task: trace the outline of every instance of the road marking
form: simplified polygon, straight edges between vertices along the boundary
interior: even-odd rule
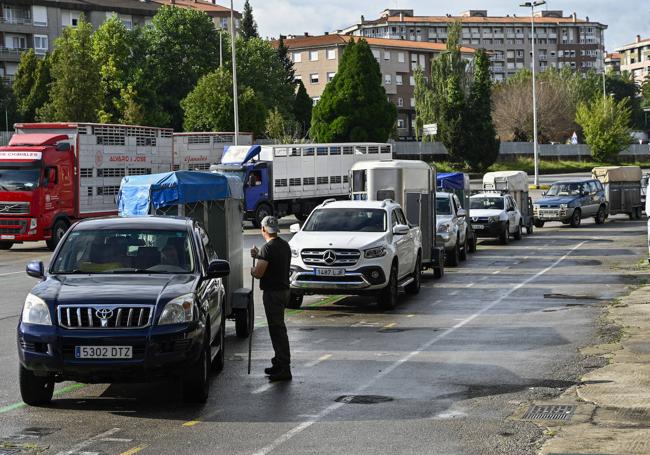
[[[182,426],[187,427],[192,427],[202,422],[201,421],[200,419],[199,419],[195,419],[197,420],[193,420],[183,423]]]
[[[406,316],[408,317],[406,318],[412,318],[416,315],[412,314],[410,314]]]
[[[396,326],[397,324],[396,322],[392,322],[392,323],[387,324],[382,327],[384,328],[391,328]]]
[[[348,344],[351,345],[355,345],[361,342],[362,340],[360,339],[356,339],[352,341]]]
[[[454,291],[450,292],[450,296],[454,296],[458,294],[460,292],[456,290],[457,291]]]
[[[466,287],[466,288],[470,288],[474,286],[476,284],[474,283],[469,283]]]
[[[501,271],[499,270],[492,272],[493,275],[499,274]]]
[[[270,383],[270,382],[266,384],[251,392],[253,394],[259,394],[264,392],[270,389],[276,385],[277,383],[278,382]]]
[[[306,364],[305,366],[309,368],[312,367],[313,367],[322,362],[327,360],[332,357],[332,354],[326,354],[315,360]]]
[[[86,384],[75,383],[69,386],[64,387],[54,391],[53,395],[57,396],[79,389],[86,387]],[[19,402],[0,408],[0,414],[6,413],[23,407],[28,406],[23,402]]]
[[[316,340],[311,343],[313,344],[320,344],[328,340],[326,339],[328,338],[323,338]]]
[[[104,438],[100,440],[103,442],[115,442],[126,443],[131,442],[134,440],[130,438],[117,438],[107,437],[109,438]]]
[[[415,350],[396,361],[373,377],[367,382],[356,389],[352,394],[359,394],[396,369],[433,345],[471,322],[505,300],[514,293],[554,268],[575,251],[589,241],[585,240],[572,248],[563,256],[557,260],[551,265],[513,287],[491,303],[475,313],[421,345]],[[345,403],[335,402],[324,409],[312,419],[303,422],[287,432],[283,434],[266,446],[255,452],[254,455],[267,455],[286,442],[295,436],[338,409],[345,405]]]
[[[130,449],[126,451],[121,453],[120,455],[133,455],[141,451],[147,447],[147,445],[144,445],[136,447]]]
[[[55,455],[73,455],[97,442],[100,442],[102,439],[107,438],[120,431],[120,428],[114,428],[105,432],[92,437],[81,442],[75,445],[68,450],[60,451]]]
[[[18,272],[2,273],[1,272],[0,277],[4,276],[8,276],[13,275],[25,273],[26,272],[20,271]]]

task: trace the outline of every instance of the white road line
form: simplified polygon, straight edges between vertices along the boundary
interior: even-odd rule
[[[476,284],[474,283],[469,283],[466,287],[466,288],[470,288],[474,286]]]
[[[320,344],[327,340],[327,338],[322,338],[317,340],[316,340],[311,343],[313,344]]]
[[[499,270],[492,272],[493,275],[499,274],[501,271]]]
[[[71,455],[78,454],[81,450],[86,448],[92,445],[97,442],[99,442],[106,438],[108,438],[120,431],[120,428],[115,428],[99,434],[83,441],[75,445],[68,450],[60,451],[55,455]]]
[[[313,367],[326,360],[327,360],[332,357],[332,354],[326,354],[315,360],[306,364],[305,366],[309,368],[312,367]]]
[[[427,349],[436,343],[469,323],[502,302],[515,292],[546,273],[558,265],[572,253],[583,245],[589,241],[585,240],[575,246],[551,265],[517,285],[513,287],[496,300],[472,315],[436,336],[420,346],[415,350],[396,361],[376,375],[366,383],[357,388],[352,394],[359,394],[371,386],[380,379],[391,373],[400,366]],[[324,409],[314,418],[301,423],[272,442],[254,453],[254,455],[267,455],[284,443],[341,407],[346,403],[335,402]]]
[[[454,291],[450,292],[450,296],[454,296],[458,294],[460,292],[456,290],[457,291]]]
[[[251,392],[253,394],[259,394],[264,392],[270,389],[276,385],[278,383],[268,383]]]
[[[23,271],[19,271],[19,272],[1,273],[0,272],[0,277],[4,276],[8,276],[13,275],[26,273]]]
[[[351,345],[355,345],[361,342],[363,340],[359,339],[356,339],[354,340],[349,343]]]

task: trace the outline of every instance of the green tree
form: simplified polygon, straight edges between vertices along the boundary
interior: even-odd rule
[[[33,86],[26,103],[33,111],[33,115],[29,121],[33,121],[37,120],[39,111],[43,106],[47,104],[49,97],[50,85],[52,81],[51,71],[52,61],[52,54],[45,54],[38,62],[36,70],[36,75]]]
[[[642,84],[641,88],[641,92],[643,107],[648,108],[650,108],[650,74],[648,74]]]
[[[9,131],[13,130],[13,125],[16,121],[16,103],[11,88],[7,86],[3,79],[0,78],[0,119],[1,117],[0,126],[1,124],[0,130],[5,131],[5,130]]]
[[[136,74],[134,88],[143,104],[146,122],[151,125],[172,127],[180,131],[183,124],[183,112],[180,103],[196,85],[199,79],[216,68],[219,62],[219,36],[210,17],[205,12],[165,5],[161,7],[153,18],[151,26],[145,29],[144,38],[146,45],[146,59],[141,71]]]
[[[489,58],[485,49],[479,49],[475,55],[474,76],[467,102],[467,111],[465,119],[466,125],[465,131],[466,135],[464,157],[465,162],[472,170],[484,171],[498,159],[500,143],[496,136],[496,131],[492,119],[492,103],[491,99],[492,83]]]
[[[301,128],[297,121],[296,121],[291,118],[286,118],[277,108],[267,114],[265,129],[266,135],[269,139],[273,139],[277,143],[291,143],[300,137]]]
[[[39,110],[39,116],[42,120],[90,122],[97,121],[100,106],[99,85],[99,72],[93,56],[92,39],[92,25],[86,21],[82,14],[76,27],[66,27],[60,37],[56,40],[51,72],[53,82],[50,86],[50,98],[45,109]]]
[[[22,120],[26,122],[31,122],[34,120],[37,106],[35,107],[29,104],[29,97],[34,87],[37,75],[38,59],[33,49],[31,48],[22,54],[16,72],[14,81],[12,86],[13,96],[16,102],[17,112]]]
[[[312,116],[311,137],[317,142],[386,142],[394,129],[397,113],[395,106],[387,100],[387,96],[383,86],[379,65],[373,55],[368,43],[363,38],[356,43],[351,39],[342,56],[337,73],[332,81],[327,84],[320,101],[314,108]]]
[[[284,80],[286,84],[290,85],[295,83],[295,71],[294,64],[292,60],[289,56],[289,52],[284,42],[284,38],[281,34],[279,41],[277,51],[278,57],[284,69],[285,74],[284,76]]]
[[[630,131],[631,111],[629,98],[625,98],[618,102],[611,96],[604,99],[595,99],[589,103],[583,103],[578,106],[576,120],[583,130],[586,143],[590,146],[592,155],[595,161],[610,163],[616,162],[619,154],[630,142]]]
[[[230,71],[225,68],[215,71],[201,78],[196,86],[181,103],[185,113],[184,124],[185,131],[234,131],[234,123],[232,81]],[[262,101],[250,87],[240,87],[239,94],[239,107],[240,129],[244,131],[250,131],[256,134],[263,134],[265,129],[266,109]]]
[[[259,38],[257,26],[253,16],[253,10],[250,4],[249,0],[246,0],[244,6],[243,13],[240,30],[241,35],[244,40],[248,40],[252,38]]]
[[[306,136],[309,131],[312,116],[313,102],[311,98],[310,98],[302,81],[298,81],[296,94],[293,106],[293,113],[301,129],[302,136]]]

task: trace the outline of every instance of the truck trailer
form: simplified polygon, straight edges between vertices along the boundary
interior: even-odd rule
[[[173,133],[173,170],[186,170],[205,171],[209,170],[211,166],[220,162],[226,148],[235,144],[235,133],[229,132],[189,132],[187,133]],[[244,132],[240,132],[238,136],[238,144],[244,146],[252,146],[254,137],[253,133]]]
[[[15,125],[15,133],[7,146],[0,147],[0,249],[10,249],[13,244],[31,241],[45,241],[50,249],[54,249],[70,225],[78,219],[117,214],[116,199],[122,177],[171,171],[173,159],[173,133],[171,129],[135,126],[83,123],[24,123]]]

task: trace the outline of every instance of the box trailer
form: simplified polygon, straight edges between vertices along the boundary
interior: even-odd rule
[[[606,199],[609,203],[609,214],[614,215],[623,213],[628,215],[632,219],[640,219],[642,215],[643,205],[641,200],[642,196],[641,186],[642,174],[641,168],[637,166],[609,166],[605,167],[597,167],[592,169],[592,177],[599,180],[604,186]]]
[[[173,170],[191,170],[206,171],[210,169],[210,166],[220,163],[225,150],[228,147],[234,145],[235,141],[235,133],[227,132],[189,132],[187,133],[173,133],[173,140],[174,147],[173,154]],[[238,144],[244,146],[249,146],[253,144],[254,137],[253,133],[240,132],[238,138]]]

